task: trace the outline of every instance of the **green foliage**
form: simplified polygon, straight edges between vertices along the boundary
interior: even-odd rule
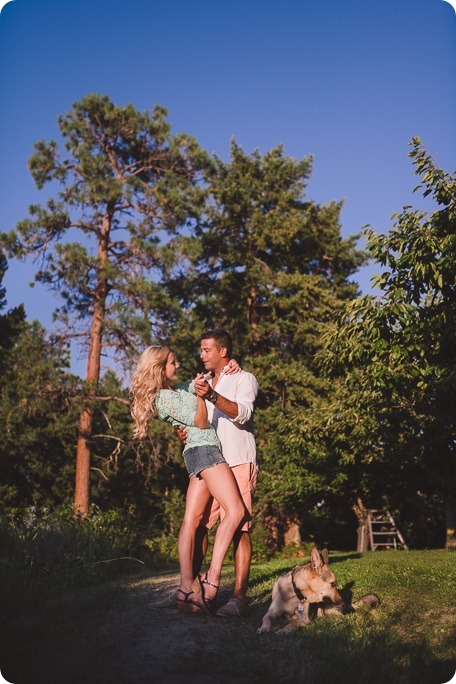
[[[436,167],[419,140],[415,138],[411,144],[416,173],[421,175],[426,195],[431,193],[439,208],[430,215],[407,207],[395,216],[396,222],[391,232],[379,235],[370,229],[366,231],[367,248],[373,259],[385,269],[374,281],[382,291],[380,298],[370,294],[354,300],[341,309],[332,329],[325,336],[326,350],[320,357],[326,369],[344,377],[341,394],[333,404],[330,415],[322,416],[321,429],[326,429],[348,477],[353,491],[364,491],[376,498],[382,490],[396,505],[413,490],[414,496],[431,502],[437,493],[447,504],[446,515],[447,528],[454,531],[456,519],[454,505],[456,494],[454,436],[455,432],[456,378],[456,339],[454,334],[456,313],[456,179]]]
[[[156,532],[154,536],[146,539],[145,543],[151,553],[152,562],[156,563],[174,561],[175,563],[178,559],[177,541],[185,510],[185,495],[178,489],[167,489],[162,503],[162,520],[164,524]]]
[[[357,292],[349,279],[365,258],[355,247],[356,238],[341,239],[339,219],[341,202],[319,206],[304,196],[312,165],[312,158],[298,160],[285,156],[281,147],[247,156],[233,141],[229,163],[210,158],[186,135],[172,136],[165,109],[156,106],[152,113],[139,113],[130,105],[120,107],[96,94],[84,97],[67,115],[59,117],[59,128],[66,145],[64,151],[54,142],[38,142],[29,165],[38,188],[56,180],[61,191],[44,206],[30,206],[29,218],[21,222],[15,231],[1,239],[10,256],[22,258],[29,253],[43,262],[35,278],[58,291],[63,301],[56,315],[64,334],[80,335],[81,345],[93,340],[87,382],[80,407],[94,409],[94,417],[83,428],[92,452],[91,489],[97,503],[124,505],[126,496],[139,496],[133,481],[137,464],[156,475],[161,470],[180,491],[184,486],[177,443],[155,424],[147,446],[140,448],[130,440],[125,392],[108,376],[98,390],[100,354],[115,348],[117,364],[136,355],[139,345],[170,339],[190,377],[197,368],[196,344],[203,327],[227,326],[236,341],[236,354],[258,378],[262,389],[258,404],[259,448],[264,474],[259,494],[259,509],[272,506],[278,517],[303,513],[327,484],[322,466],[316,475],[313,466],[326,458],[328,454],[312,441],[309,415],[320,410],[333,388],[320,376],[313,357],[320,346],[320,337],[332,309]],[[164,488],[160,480],[140,501],[140,507],[155,518]],[[146,448],[152,447],[152,459],[143,458]],[[96,395],[116,398],[109,405]]]
[[[336,203],[320,206],[305,198],[304,194],[311,168],[312,159],[295,160],[284,155],[280,146],[262,156],[258,151],[248,156],[233,141],[230,162],[218,161],[210,179],[210,201],[204,221],[182,246],[192,261],[193,271],[180,277],[175,274],[170,284],[181,298],[199,331],[205,326],[234,328],[233,332],[242,355],[255,353],[265,355],[278,336],[295,339],[296,327],[301,336],[299,351],[311,355],[311,341],[315,333],[313,316],[306,326],[307,313],[313,310],[315,295],[319,298],[316,309],[332,306],[331,297],[338,285],[352,295],[357,291],[354,285],[347,286],[346,278],[362,263],[363,257],[353,249],[354,239],[342,240],[338,221],[341,205]],[[277,329],[277,323],[282,320],[284,329]]]
[[[257,151],[248,156],[233,141],[229,163],[217,159],[209,183],[210,202],[205,215],[193,235],[175,245],[190,260],[190,271],[170,272],[167,288],[182,301],[186,316],[173,332],[172,343],[190,370],[197,367],[195,353],[199,334],[210,327],[226,327],[235,340],[234,356],[258,378],[260,388],[255,421],[261,473],[258,495],[258,508],[270,517],[271,513],[278,519],[294,514],[302,515],[330,484],[324,473],[324,460],[329,454],[313,439],[311,415],[319,412],[335,389],[319,372],[313,359],[321,344],[321,335],[334,308],[356,294],[356,285],[348,279],[364,261],[364,254],[355,248],[356,238],[341,239],[339,218],[342,203],[318,205],[306,198],[305,192],[312,165],[311,157],[298,160],[285,156],[280,146],[262,155]]]
[[[63,303],[54,314],[59,324],[58,339],[78,338],[80,348],[87,353],[87,374],[79,420],[75,504],[81,512],[87,513],[90,485],[88,474],[90,467],[96,391],[100,379],[102,355],[115,355],[116,364],[127,367],[138,354],[138,350],[158,337],[164,339],[180,313],[179,306],[160,284],[161,273],[169,268],[162,242],[197,220],[206,192],[201,186],[202,171],[208,166],[207,156],[192,138],[184,134],[173,136],[165,108],[157,106],[150,112],[139,113],[132,105],[116,106],[107,98],[93,93],[76,102],[69,113],[58,120],[61,135],[65,142],[64,150],[60,150],[56,142],[38,142],[28,164],[38,189],[50,183],[61,190],[44,206],[34,205],[29,208],[29,217],[18,224],[16,230],[0,237],[0,243],[11,257],[23,258],[30,255],[41,264],[34,278],[58,292]]]
[[[20,334],[25,316],[24,307],[21,305],[8,311],[4,314],[0,314],[0,374],[5,366],[8,351],[12,348],[18,335]],[[6,291],[2,284],[4,276],[8,267],[7,261],[4,255],[0,251],[0,311],[6,307]]]
[[[2,439],[0,445],[0,498],[3,506],[47,505],[54,506],[69,498],[74,478],[73,448],[80,390],[79,380],[67,373],[67,356],[64,347],[49,343],[42,327],[37,322],[23,324],[21,333],[12,349],[8,351],[6,367],[0,379],[0,421],[2,425]]]
[[[141,114],[132,105],[116,106],[108,98],[93,94],[76,103],[58,124],[66,146],[40,141],[29,163],[38,188],[50,183],[57,191],[45,206],[34,205],[15,231],[0,237],[8,256],[38,258],[41,266],[35,278],[58,292],[63,303],[56,313],[60,333],[49,341],[40,327],[24,325],[20,308],[0,317],[0,415],[5,425],[5,439],[0,448],[1,493],[6,504],[56,505],[69,500],[74,478],[72,450],[77,438],[91,449],[90,489],[94,501],[104,510],[134,506],[136,519],[153,525],[148,544],[157,556],[172,552],[187,481],[178,440],[168,427],[153,420],[149,437],[142,445],[132,439],[128,395],[120,380],[109,372],[100,380],[102,355],[114,351],[116,363],[128,366],[143,346],[155,341],[171,343],[189,378],[200,368],[196,346],[201,332],[210,327],[227,327],[235,341],[234,355],[260,382],[255,424],[261,473],[257,499],[258,549],[268,555],[277,549],[288,526],[299,521],[304,537],[353,545],[355,522],[349,507],[361,493],[370,506],[390,506],[406,534],[418,544],[429,545],[441,536],[444,514],[449,529],[455,529],[454,435],[455,373],[455,178],[438,169],[417,138],[412,141],[412,155],[425,195],[432,195],[439,209],[430,215],[405,207],[387,235],[366,230],[367,254],[356,249],[357,237],[341,238],[339,201],[319,206],[305,195],[314,160],[288,158],[281,147],[248,155],[233,140],[229,162],[209,157],[189,135],[173,135],[162,106]],[[84,350],[92,339],[86,384],[66,373],[68,335],[77,335]],[[375,279],[383,295],[358,297],[352,276],[369,255],[383,270]],[[78,414],[91,418],[77,434]],[[5,307],[5,292],[0,288],[0,309]],[[7,266],[2,256],[0,277]]]
[[[65,349],[49,342],[42,327],[36,323],[23,323],[23,329],[13,348],[8,351],[6,367],[0,382],[0,418],[3,428],[0,450],[0,490],[1,508],[31,506],[57,508],[62,504],[69,505],[72,499],[74,480],[74,449],[77,421],[83,395],[80,379],[67,373],[67,357]],[[142,524],[150,525],[158,536],[168,523],[167,515],[163,515],[163,502],[166,492],[176,487],[178,492],[185,488],[187,477],[182,461],[180,442],[169,427],[154,420],[148,440],[141,446],[133,439],[128,394],[114,374],[108,372],[101,382],[98,393],[96,418],[92,440],[93,458],[91,485],[94,503],[104,510],[135,508],[136,519]]]
[[[71,111],[58,119],[60,132],[66,143],[62,152],[55,141],[38,143],[28,165],[38,188],[56,180],[61,189],[57,197],[50,199],[45,207],[34,205],[29,208],[30,217],[19,223],[16,230],[2,236],[2,243],[10,255],[22,258],[30,254],[42,264],[35,279],[58,291],[63,303],[55,314],[66,333],[88,334],[95,310],[102,316],[104,347],[116,349],[116,362],[136,354],[138,347],[155,335],[164,336],[178,310],[159,285],[160,273],[166,268],[161,243],[163,236],[175,233],[198,215],[205,194],[198,184],[202,169],[207,166],[207,158],[194,139],[184,134],[172,136],[165,108],[157,106],[150,112],[138,112],[132,105],[116,106],[105,96],[92,94],[75,103]],[[81,343],[87,346],[88,340],[82,337]],[[80,242],[71,241],[75,234]]]
[[[36,508],[3,510],[0,520],[0,536],[2,552],[0,567],[1,584],[4,590],[2,612],[36,599],[38,595],[46,597],[75,585],[83,586],[112,576],[129,568],[135,568],[141,561],[132,557],[145,552],[140,550],[142,542],[139,529],[134,526],[125,511],[113,510],[104,513],[93,505],[89,516],[75,521],[71,506],[62,506],[52,511],[48,508]]]

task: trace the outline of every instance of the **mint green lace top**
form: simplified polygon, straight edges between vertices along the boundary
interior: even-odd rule
[[[214,428],[209,422],[208,428],[202,429],[194,426],[194,418],[197,408],[197,398],[194,392],[193,380],[192,382],[176,384],[174,390],[163,389],[157,394],[156,403],[157,414],[159,418],[170,423],[174,427],[184,425],[188,430],[188,438],[184,448],[184,453],[187,449],[199,446],[213,446],[217,447],[221,450],[221,445]]]

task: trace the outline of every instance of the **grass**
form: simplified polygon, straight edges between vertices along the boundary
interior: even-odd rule
[[[327,616],[314,622],[310,627],[285,637],[288,654],[283,660],[282,671],[289,670],[289,655],[292,655],[293,669],[298,680],[305,671],[312,671],[315,682],[411,682],[442,683],[452,678],[455,666],[455,639],[456,611],[454,596],[456,573],[454,554],[437,551],[391,551],[360,554],[332,554],[331,564],[343,597],[348,600],[373,591],[381,597],[381,607],[370,611],[364,609],[351,616]],[[290,563],[283,561],[255,567],[252,576],[253,592],[259,604],[269,592],[276,575],[290,568]],[[266,635],[275,644],[277,637]]]
[[[72,507],[66,506],[52,513],[28,510],[0,513],[0,615],[7,616],[13,611],[32,609],[35,603],[38,609],[43,602],[73,587],[87,587],[140,569],[151,556],[143,541],[144,531],[136,529],[124,512],[116,510],[102,512],[93,506],[89,517],[74,521]],[[164,559],[161,565],[155,557],[155,567],[165,570],[168,565]]]
[[[200,681],[206,684],[257,683],[356,684],[443,684],[451,679],[455,670],[455,594],[456,567],[454,554],[441,551],[380,551],[364,553],[331,553],[331,565],[337,577],[339,589],[346,600],[373,592],[381,597],[381,606],[371,611],[363,608],[352,615],[320,617],[309,626],[286,635],[255,634],[270,601],[272,587],[277,576],[299,563],[307,562],[308,558],[280,559],[252,565],[250,588],[251,610],[247,619],[230,621],[199,616],[181,616],[175,611],[155,613],[147,608],[151,593],[158,585],[153,573],[143,567],[136,578],[118,579],[85,589],[67,592],[38,608],[35,602],[32,613],[23,612],[20,620],[4,628],[0,640],[0,670],[16,684],[70,683],[83,681],[87,684],[125,684]],[[222,599],[227,597],[227,588],[233,580],[233,569],[228,566],[224,571]],[[66,661],[55,670],[58,654]],[[35,662],[33,671],[25,663]]]
[[[112,680],[112,664],[100,665],[99,650],[105,648],[106,631],[113,649],[112,663],[120,652],[130,661],[139,629],[146,632],[146,645],[134,662],[140,669],[142,660],[153,660],[160,673],[149,681],[160,682],[166,667],[171,668],[177,682],[195,672],[216,682],[301,682],[320,684],[341,682],[442,684],[453,677],[455,662],[455,555],[440,551],[394,551],[365,553],[332,553],[331,562],[342,596],[348,601],[374,591],[381,599],[380,607],[371,611],[363,609],[350,616],[327,616],[289,635],[255,634],[268,605],[275,579],[296,564],[307,562],[308,557],[281,558],[252,565],[250,588],[251,612],[245,621],[208,621],[200,616],[189,622],[177,614],[151,614],[146,605],[165,568],[146,566],[140,559],[139,533],[133,534],[124,516],[117,512],[95,513],[93,517],[77,524],[67,513],[27,521],[3,518],[0,523],[0,669],[4,675],[11,670],[13,684],[70,683],[80,647],[89,655],[81,661],[79,681],[94,684]],[[180,655],[165,667],[162,651],[154,651],[152,635],[161,642],[165,628],[164,649]],[[58,659],[66,653],[67,670],[52,673],[47,663]],[[228,564],[224,570],[224,587],[233,582],[233,569]],[[136,678],[121,680],[114,671],[114,683],[143,681],[141,670]],[[104,679],[104,666],[111,670],[110,679]],[[111,625],[120,622],[120,629],[111,631]]]

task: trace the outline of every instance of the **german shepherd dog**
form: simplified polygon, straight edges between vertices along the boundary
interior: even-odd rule
[[[287,573],[279,577],[273,587],[271,604],[267,612],[263,617],[262,624],[257,633],[270,631],[272,624],[271,619],[285,615],[293,621],[276,633],[287,633],[297,628],[307,626],[313,617],[333,613],[348,613],[352,612],[361,605],[366,605],[371,608],[376,607],[381,602],[376,594],[367,594],[351,604],[346,604],[336,588],[336,579],[334,574],[329,568],[328,550],[324,549],[321,553],[315,546],[311,552],[310,564],[297,566]]]

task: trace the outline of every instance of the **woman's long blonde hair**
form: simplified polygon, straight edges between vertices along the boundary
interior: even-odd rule
[[[170,350],[167,346],[150,346],[143,351],[138,361],[137,367],[132,377],[131,397],[132,395],[131,414],[135,423],[133,433],[134,437],[143,438],[147,435],[151,419],[156,413],[156,397],[158,393],[165,385],[165,370]]]

